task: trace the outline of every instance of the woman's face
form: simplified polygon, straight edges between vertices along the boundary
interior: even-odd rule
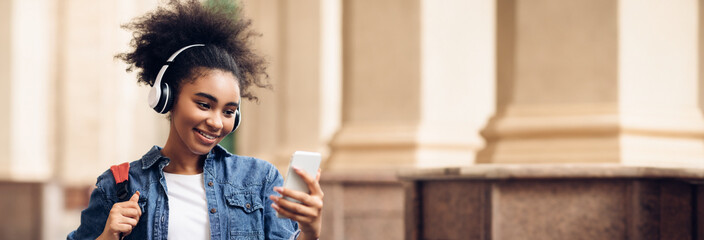
[[[171,134],[176,133],[183,147],[187,148],[192,153],[198,155],[206,154],[228,134],[234,129],[235,112],[240,102],[239,88],[236,79],[232,73],[216,69],[201,69],[196,75],[195,81],[183,81],[175,106],[172,111],[171,128]]]

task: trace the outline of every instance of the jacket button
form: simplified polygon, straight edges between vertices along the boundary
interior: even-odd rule
[[[213,209],[210,209],[211,214],[212,213],[216,213],[217,212],[216,208],[211,208]]]
[[[248,203],[245,205],[247,209],[248,209],[252,206]]]
[[[213,186],[213,182],[211,180],[209,183],[208,181],[208,186],[212,186],[211,187]]]

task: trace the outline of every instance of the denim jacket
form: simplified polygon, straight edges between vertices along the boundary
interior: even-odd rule
[[[270,206],[272,202],[267,196],[276,195],[272,187],[283,185],[283,179],[276,168],[268,162],[250,157],[233,155],[218,145],[207,154],[203,169],[204,182],[210,225],[211,239],[295,239],[300,232],[295,221],[278,218],[274,209]],[[140,194],[138,203],[142,210],[142,214],[137,225],[125,239],[167,239],[169,210],[166,181],[162,170],[171,161],[162,155],[159,146],[155,146],[139,160],[130,163],[129,176],[129,197],[138,190]],[[114,177],[109,169],[98,177],[95,190],[91,194],[88,207],[82,211],[80,226],[68,235],[67,239],[95,239],[102,233],[108,216],[113,204],[118,202]]]

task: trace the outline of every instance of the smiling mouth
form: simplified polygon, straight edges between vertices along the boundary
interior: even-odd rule
[[[200,130],[196,129],[193,129],[197,132],[204,137],[209,140],[213,140],[217,137],[216,136],[208,134]]]

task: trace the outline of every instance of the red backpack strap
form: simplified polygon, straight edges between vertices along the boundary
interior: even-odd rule
[[[116,183],[120,183],[128,180],[129,176],[128,177],[129,169],[129,164],[130,163],[126,162],[119,165],[114,165],[110,167]]]
[[[114,165],[110,167],[116,183],[116,194],[120,202],[121,201],[125,201],[129,199],[129,188],[128,190],[129,185],[128,180],[129,182],[129,162],[126,162],[119,165]]]

